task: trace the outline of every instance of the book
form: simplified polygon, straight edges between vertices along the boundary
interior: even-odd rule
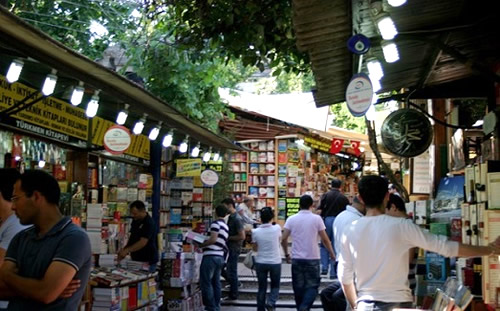
[[[258,150],[262,151],[266,151],[267,150],[267,146],[266,142],[259,142],[259,145]]]
[[[273,164],[266,164],[265,167],[265,173],[275,173],[275,165]]]
[[[267,152],[267,158],[266,162],[275,162],[274,152]]]
[[[267,150],[269,151],[273,151],[275,149],[274,146],[274,140],[269,140],[267,143]]]
[[[285,152],[281,152],[279,153],[278,154],[278,162],[281,163],[287,163],[287,153]]]
[[[261,198],[266,198],[267,196],[267,189],[264,187],[260,187],[258,190],[258,197]]]
[[[267,162],[267,153],[265,152],[260,152],[258,155],[258,162]]]
[[[259,192],[258,187],[249,187],[249,195],[256,196],[260,195],[259,194]]]
[[[244,170],[245,172],[247,168],[247,164],[245,163],[240,163],[240,171],[244,172]]]
[[[278,152],[286,152],[287,148],[287,140],[279,140],[278,143]]]
[[[259,171],[259,164],[253,163],[251,163],[250,166],[250,173],[253,174],[257,174]]]
[[[266,167],[265,169],[266,165],[264,164],[259,164],[259,174],[263,174],[266,173]]]
[[[275,191],[274,187],[268,187],[266,188],[267,190],[267,198],[274,198],[275,194]]]
[[[267,182],[266,184],[270,186],[274,186],[275,184],[275,177],[273,176],[267,176]]]
[[[278,175],[282,176],[287,175],[287,166],[285,165],[279,165],[278,168]]]
[[[267,185],[267,176],[258,176],[259,178],[259,185]]]
[[[250,162],[258,162],[258,153],[256,152],[250,152]]]

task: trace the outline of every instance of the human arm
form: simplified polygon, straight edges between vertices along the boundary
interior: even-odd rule
[[[287,263],[290,263],[290,255],[288,252],[288,239],[290,235],[290,230],[286,228],[283,231],[281,243],[286,259]]]
[[[0,248],[0,267],[1,267],[4,261],[4,260],[6,253],[6,249],[5,249],[1,247]]]
[[[40,279],[22,277],[16,273],[16,264],[10,261],[6,261],[0,270],[0,277],[11,290],[19,296],[38,301],[45,304],[49,304],[55,300],[60,296],[76,274],[75,268],[70,264],[60,261],[53,261],[49,266],[43,277]]]
[[[149,239],[142,237],[138,241],[129,246],[127,246],[118,252],[118,261],[120,261],[124,258],[130,253],[137,251],[143,248],[147,245]]]
[[[477,257],[481,256],[500,255],[500,248],[496,246],[493,243],[487,246],[476,246],[463,244],[459,244],[458,251],[458,256],[461,257]]]
[[[204,247],[215,244],[217,240],[218,234],[218,232],[216,231],[211,231],[209,239],[200,244],[199,243],[199,247]]]
[[[332,260],[335,260],[335,254],[332,247],[332,244],[327,234],[326,235],[326,230],[320,230],[319,233],[321,240],[323,244],[328,251]]]
[[[354,310],[356,309],[356,305],[357,295],[356,289],[354,283],[347,284],[341,283],[342,287],[342,289],[345,295],[346,301],[350,306],[351,309]]]

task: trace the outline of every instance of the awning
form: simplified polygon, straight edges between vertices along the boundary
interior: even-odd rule
[[[218,148],[241,149],[229,140],[212,132],[190,120],[181,113],[151,93],[117,73],[102,66],[82,55],[66,47],[42,32],[21,20],[0,5],[0,45],[17,51],[73,78],[100,90],[109,97],[114,97],[117,102],[127,103],[134,107],[139,108],[142,112],[147,113],[152,120],[162,121],[166,127],[175,129],[182,133],[188,134],[194,139],[204,144]]]

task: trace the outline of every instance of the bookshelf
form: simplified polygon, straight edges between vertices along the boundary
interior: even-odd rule
[[[247,193],[247,180],[248,174],[247,170],[248,166],[248,153],[244,151],[240,151],[238,152],[234,151],[229,154],[229,162],[231,163],[232,177],[232,187],[231,195],[233,199],[236,203],[241,203],[243,198]]]
[[[254,196],[257,200],[255,210],[260,210],[262,207],[267,206],[276,207],[277,183],[276,155],[275,140],[259,141],[246,142],[245,147],[250,150],[248,153],[248,195]]]

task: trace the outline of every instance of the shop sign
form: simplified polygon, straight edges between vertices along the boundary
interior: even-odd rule
[[[209,186],[213,186],[217,184],[219,179],[219,178],[218,174],[215,171],[208,169],[202,172],[200,177],[203,184]]]
[[[137,162],[141,162],[141,159],[144,163],[148,163],[150,158],[150,140],[144,135],[131,135],[131,142],[130,146],[124,153],[125,158],[132,161]],[[112,122],[98,117],[94,117],[92,121],[92,144],[98,146],[103,146],[104,136],[109,128],[116,125]]]
[[[331,145],[330,141],[327,142],[310,137],[306,136],[304,138],[304,143],[312,148],[328,153],[330,151],[330,147]]]
[[[103,143],[106,150],[112,154],[116,155],[118,154],[122,154],[130,147],[131,143],[131,136],[129,130],[123,126],[118,125],[114,125],[108,129],[104,135],[103,139]]]
[[[64,101],[51,97],[47,97],[42,99],[31,106],[6,118],[2,119],[2,123],[8,124],[29,132],[67,143],[83,143],[87,141],[88,133],[88,120],[83,109],[75,107]],[[19,83],[8,84],[4,76],[0,75],[0,111],[10,108],[35,92],[38,94],[25,102],[28,103],[41,97],[37,90]]]
[[[176,173],[176,177],[189,177],[200,176],[201,174],[201,169],[202,159],[178,159],[176,162],[177,166]]]
[[[422,113],[414,109],[403,109],[392,112],[384,121],[381,130],[382,142],[386,149],[397,156],[406,157],[414,157],[421,154],[426,151],[432,142],[433,134],[432,127],[427,117]]]
[[[202,164],[202,170],[208,169],[212,170],[216,172],[222,172],[223,167],[222,162],[218,161],[210,161],[207,163]]]
[[[288,218],[298,213],[300,209],[300,198],[298,197],[290,197],[285,199],[286,218]]]
[[[364,73],[360,73],[354,75],[348,85],[346,91],[346,100],[347,106],[349,110],[353,116],[358,117],[363,116],[368,110],[372,103],[373,92],[373,88],[370,80],[368,76]]]

